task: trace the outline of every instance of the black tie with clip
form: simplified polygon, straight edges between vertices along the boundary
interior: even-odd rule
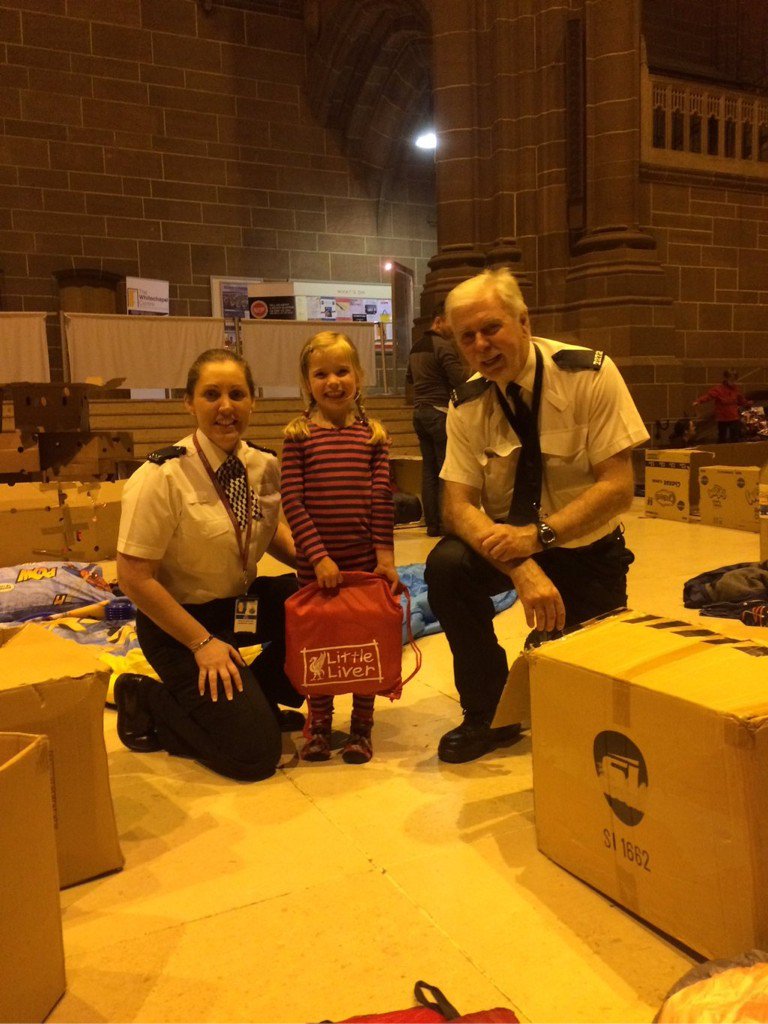
[[[507,419],[521,442],[521,448],[516,469],[512,499],[507,521],[510,525],[519,526],[540,522],[540,506],[542,483],[542,460],[538,424],[543,375],[543,360],[539,348],[534,345],[536,362],[534,380],[532,405],[530,409],[522,396],[520,386],[514,382],[507,385],[506,392],[512,404],[512,410],[496,384],[497,398]]]

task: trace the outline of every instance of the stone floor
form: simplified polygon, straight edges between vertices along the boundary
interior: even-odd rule
[[[114,712],[106,711],[105,728],[115,806],[126,863],[124,871],[62,892],[69,990],[50,1016],[51,1021],[273,1021],[320,1021],[408,1006],[417,978],[439,985],[463,1013],[500,1004],[512,1007],[522,1020],[540,1022],[650,1022],[668,988],[691,966],[689,954],[552,863],[536,849],[529,739],[464,766],[442,765],[435,754],[438,737],[460,718],[445,639],[440,635],[422,640],[424,667],[398,703],[379,702],[373,762],[349,767],[337,758],[321,766],[298,763],[293,738],[285,737],[284,766],[270,781],[248,785],[220,779],[195,764],[159,754],[139,755],[122,748],[116,736]],[[629,581],[632,608],[697,619],[681,605],[683,580],[709,567],[759,559],[757,534],[645,519],[639,501],[626,519],[628,541],[638,556]],[[432,542],[417,528],[397,532],[397,563],[423,562]],[[497,619],[499,633],[512,656],[528,630],[517,604]],[[339,726],[345,725],[350,699],[339,699]],[[728,622],[729,635],[760,632]]]

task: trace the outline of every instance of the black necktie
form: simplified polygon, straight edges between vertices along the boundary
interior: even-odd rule
[[[227,496],[241,529],[245,530],[247,526],[248,508],[248,487],[245,470],[242,462],[232,453],[219,468],[216,472],[217,478]]]
[[[539,521],[538,510],[541,497],[542,473],[542,464],[540,442],[536,418],[522,396],[520,386],[514,382],[507,385],[506,392],[513,406],[514,414],[508,417],[521,442],[521,448],[516,469],[513,494],[508,521],[513,525],[523,525]]]

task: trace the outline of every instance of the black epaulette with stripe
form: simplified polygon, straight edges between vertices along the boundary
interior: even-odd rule
[[[171,459],[180,457],[186,453],[186,448],[182,446],[169,446],[153,452],[147,456],[147,461],[160,465]]]
[[[455,408],[466,402],[474,400],[485,392],[490,385],[490,381],[483,378],[468,381],[451,391],[451,402]]]
[[[572,371],[587,370],[600,371],[605,357],[604,351],[597,351],[585,348],[560,350],[551,357],[559,369]]]
[[[273,456],[277,459],[277,452],[269,448],[258,445],[251,441],[245,441],[249,447]]]

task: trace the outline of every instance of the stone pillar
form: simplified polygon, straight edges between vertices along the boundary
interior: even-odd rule
[[[573,239],[571,263],[566,276],[565,304],[560,329],[583,335],[585,343],[598,345],[616,356],[674,355],[675,337],[671,298],[653,237],[640,227],[640,89],[641,55],[640,12],[641,0],[584,0],[582,8],[585,62],[585,196],[582,231]]]
[[[431,258],[422,299],[422,312],[427,316],[435,303],[457,283],[487,266],[512,265],[518,273],[522,254],[516,239],[517,193],[524,181],[529,183],[534,151],[523,146],[517,99],[518,78],[533,66],[531,4],[535,0],[516,0],[513,16],[510,5],[482,0],[443,0],[433,5],[433,95],[438,147],[436,154],[438,252]],[[527,32],[517,30],[520,21],[528,21]]]

